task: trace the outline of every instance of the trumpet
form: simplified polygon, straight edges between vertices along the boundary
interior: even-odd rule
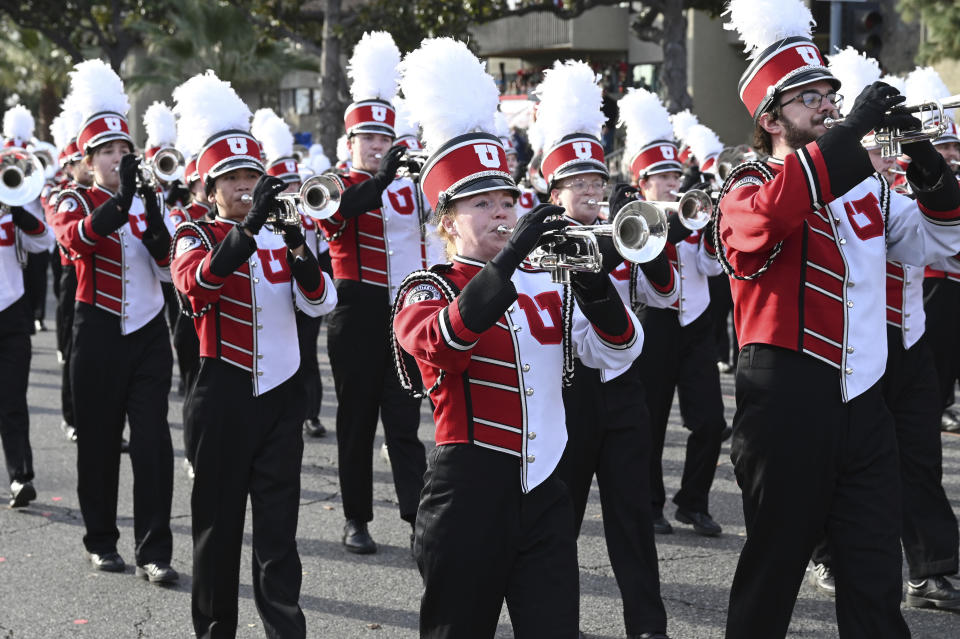
[[[710,193],[697,189],[692,189],[682,194],[674,191],[670,194],[680,197],[678,202],[648,202],[654,206],[663,209],[665,213],[676,212],[681,223],[684,227],[692,231],[697,231],[703,228],[711,220],[714,209],[713,199]]]
[[[307,216],[317,220],[326,220],[336,213],[339,207],[342,191],[341,182],[335,177],[328,174],[312,176],[304,182],[297,193],[283,193],[276,196],[278,208],[267,217],[266,223],[274,225],[274,232],[280,233],[279,227],[285,225],[300,225],[300,209]],[[241,203],[252,203],[253,199],[252,195],[245,193],[240,196]]]
[[[0,151],[0,204],[11,206],[23,206],[39,197],[45,183],[44,168],[42,163],[36,155],[22,149],[12,147]]]
[[[159,181],[168,183],[183,178],[184,170],[184,159],[182,155],[176,148],[168,146],[158,150],[151,159],[147,160],[141,155],[136,156],[141,162],[136,176],[138,187],[152,189],[156,189]],[[119,164],[113,167],[112,172],[119,172]]]
[[[948,128],[946,110],[960,106],[960,94],[938,100],[934,100],[914,105],[893,107],[892,113],[917,113],[920,120],[924,123],[919,130],[880,129],[876,131],[875,138],[880,147],[882,157],[896,157],[902,154],[901,144],[925,140],[933,140],[941,136]],[[833,118],[824,118],[823,124],[827,129],[843,123],[845,117]],[[926,119],[923,114],[930,114]]]
[[[42,165],[45,179],[49,181],[54,178],[58,170],[57,150],[53,144],[44,141],[36,140],[29,145],[28,150],[35,155]]]
[[[429,158],[429,152],[421,150],[412,150],[408,149],[404,154],[404,158],[396,173],[396,177],[408,177],[414,180],[418,179],[423,167],[427,162]]]
[[[756,154],[751,148],[746,145],[739,145],[735,147],[727,147],[722,150],[718,156],[716,162],[716,169],[717,175],[721,182],[724,182],[732,170],[745,161],[751,161],[756,159]]]
[[[597,238],[603,236],[612,238],[615,248],[624,259],[636,263],[648,262],[656,257],[663,249],[666,243],[668,223],[665,213],[659,208],[638,200],[622,207],[615,215],[612,223],[583,226],[570,226],[544,234],[545,243],[532,251],[528,258],[533,267],[549,271],[554,283],[569,284],[572,271],[596,273],[601,272],[603,259]],[[503,235],[511,234],[514,230],[501,224],[496,230]]]

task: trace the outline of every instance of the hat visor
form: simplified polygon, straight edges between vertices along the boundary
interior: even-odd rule
[[[605,165],[600,164],[596,161],[590,161],[588,162],[580,162],[572,163],[555,172],[552,177],[553,185],[561,179],[577,175],[586,174],[601,174],[605,179],[609,179],[609,172]]]
[[[215,179],[231,171],[245,168],[250,169],[262,174],[266,172],[263,165],[257,161],[246,158],[238,158],[223,163],[214,170],[207,174],[207,178]]]
[[[777,93],[781,95],[786,91],[822,80],[829,82],[835,91],[840,89],[841,82],[836,78],[825,68],[813,67],[813,68],[803,71],[792,77],[785,83],[777,88]]]
[[[456,193],[449,196],[448,201],[461,199],[482,193],[503,190],[507,191],[515,196],[519,196],[520,192],[515,183],[512,179],[494,176],[489,176],[468,182],[457,189]]]

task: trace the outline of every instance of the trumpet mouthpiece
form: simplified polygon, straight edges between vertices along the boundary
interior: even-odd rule
[[[253,197],[249,194],[245,193],[240,196],[241,203],[252,203]]]
[[[504,225],[500,225],[496,228],[496,232],[501,235],[509,235],[513,233],[513,229]]]

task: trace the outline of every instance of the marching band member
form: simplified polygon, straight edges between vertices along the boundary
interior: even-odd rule
[[[725,424],[718,372],[714,360],[715,350],[711,317],[706,312],[709,302],[706,276],[720,274],[711,239],[704,233],[688,233],[675,222],[665,251],[679,275],[679,297],[667,308],[647,308],[640,317],[647,338],[640,363],[652,425],[651,484],[655,531],[659,534],[670,534],[673,528],[663,515],[665,500],[662,459],[667,424],[676,388],[684,428],[689,430],[681,487],[673,499],[677,507],[675,516],[678,521],[692,525],[697,534],[714,536],[723,531],[709,514],[709,493],[717,465]],[[621,99],[621,121],[628,129],[628,154],[631,158],[631,171],[645,200],[676,202],[682,167],[677,158],[678,150],[672,140],[673,129],[666,110],[655,94],[638,89]]]
[[[317,350],[317,343],[323,316],[315,317],[302,312],[296,312],[296,320],[300,354],[300,379],[302,383],[305,402],[305,411],[302,422],[304,433],[312,437],[322,437],[327,432],[319,420],[323,392]],[[297,161],[293,153],[293,135],[287,123],[271,110],[267,109],[272,117],[261,118],[256,128],[251,127],[251,134],[261,142],[267,162],[265,169],[267,174],[283,180],[286,185],[285,193],[298,193],[302,184]],[[318,222],[310,216],[300,213],[301,224],[307,249],[316,257],[320,256]]]
[[[907,175],[918,195],[916,203],[887,190],[859,142],[864,135],[879,128],[913,129],[920,124],[914,117],[889,111],[904,100],[894,88],[877,81],[862,92],[841,125],[825,128],[824,118],[837,116],[839,82],[830,74],[810,36],[812,16],[798,0],[733,0],[730,16],[753,58],[738,87],[741,98],[754,120],[756,144],[770,159],[742,164],[729,175],[721,196],[717,225],[718,255],[731,276],[740,353],[736,377],[737,403],[731,456],[742,494],[747,536],[732,584],[726,637],[784,637],[811,550],[824,533],[833,554],[839,636],[909,637],[901,611],[900,482],[894,419],[884,402],[880,380],[886,366],[885,315],[886,259],[908,262],[955,253],[960,243],[960,188],[928,141],[903,145],[912,161]]]
[[[75,442],[77,437],[70,380],[70,360],[77,281],[73,255],[61,245],[57,244],[61,269],[56,322],[58,351],[61,364],[61,429],[68,440]],[[93,185],[93,175],[87,164],[82,161],[82,155],[77,144],[77,134],[82,124],[82,115],[74,106],[72,97],[68,96],[62,103],[61,114],[51,122],[51,130],[56,146],[60,149],[59,158],[66,181],[50,190],[44,206],[47,223],[51,225],[56,213],[55,202],[64,188],[89,187]]]
[[[579,535],[594,474],[598,479],[608,555],[622,596],[625,626],[628,636],[665,639],[667,623],[665,610],[660,594],[658,561],[654,537],[648,466],[650,459],[650,423],[638,361],[616,368],[594,368],[577,357],[572,382],[563,389],[568,441],[556,473],[567,486],[573,502],[576,530]],[[583,62],[568,61],[549,69],[537,91],[541,100],[537,118],[547,144],[541,169],[551,189],[551,203],[564,207],[564,220],[573,227],[604,223],[599,220],[600,203],[609,176],[598,134],[607,117],[601,112],[602,90],[592,69]],[[626,262],[603,237],[606,266],[613,286],[628,309],[640,303],[664,307],[676,301],[679,289],[675,274],[664,254],[641,266]],[[631,198],[611,198],[613,214]]]
[[[425,241],[421,224],[424,208],[416,186],[409,178],[395,179],[406,147],[394,144],[395,110],[388,100],[396,94],[400,53],[388,32],[366,33],[356,46],[349,65],[353,103],[346,108],[345,124],[352,161],[349,172],[341,177],[345,187],[338,213],[320,224],[328,239],[339,304],[329,317],[327,346],[338,402],[336,427],[338,450],[338,468],[345,519],[343,543],[348,552],[367,554],[378,550],[366,526],[373,518],[373,447],[378,418],[383,422],[401,519],[413,525],[426,465],[423,445],[418,438],[420,402],[404,392],[396,379],[386,338],[391,305],[401,280],[412,271],[425,267]]]
[[[149,184],[137,185],[138,166],[125,115],[129,107],[120,78],[100,59],[79,62],[71,73],[71,90],[85,119],[78,135],[78,146],[94,176],[94,186],[64,189],[57,200],[54,226],[59,244],[76,256],[77,288],[70,371],[75,418],[80,435],[77,442],[78,497],[86,529],[84,545],[96,570],[122,572],[126,566],[117,551],[119,532],[116,521],[121,439],[125,416],[130,426],[130,456],[134,477],[134,531],[136,574],[155,583],[170,583],[179,577],[171,566],[172,538],[169,523],[173,484],[173,452],[167,416],[167,398],[171,381],[172,357],[164,316],[160,282],[169,280],[169,233],[163,221],[163,203]]]
[[[884,400],[894,417],[902,487],[903,526],[902,541],[909,569],[906,600],[907,606],[949,608],[960,608],[960,593],[944,575],[956,573],[958,566],[958,524],[942,486],[942,450],[940,438],[938,390],[932,356],[924,331],[923,287],[922,266],[888,260],[886,267],[887,364],[882,383]],[[848,47],[830,56],[829,70],[847,91],[858,92],[880,78],[880,70],[877,62]],[[830,593],[835,591],[829,547],[821,542],[813,552],[814,570],[810,572],[811,583]],[[893,158],[876,159],[881,155],[870,153],[871,164],[880,176]],[[868,151],[877,146],[875,134],[868,134],[861,142]]]
[[[4,192],[0,192],[0,376],[4,381],[4,389],[0,396],[0,435],[11,491],[10,508],[24,507],[36,498],[32,452],[29,436],[29,415],[27,401],[27,392],[31,355],[32,318],[24,284],[24,271],[28,254],[47,252],[53,247],[53,237],[43,218],[38,198],[20,206],[11,206],[3,201]],[[11,138],[3,151],[5,155],[26,161],[29,156],[24,149],[24,138]],[[4,135],[12,131],[7,127],[9,110],[4,118]],[[42,187],[42,182],[38,182],[37,195]]]
[[[409,275],[398,294],[393,325],[398,345],[415,358],[425,385],[432,389],[437,446],[432,452],[416,523],[415,553],[424,583],[420,622],[421,637],[493,637],[505,598],[516,637],[578,637],[578,579],[575,535],[569,495],[555,471],[566,441],[561,400],[561,375],[575,354],[589,367],[627,368],[638,353],[642,336],[639,326],[616,295],[606,274],[574,274],[570,289],[551,283],[549,275],[521,264],[545,232],[566,225],[562,220],[545,221],[563,209],[546,205],[516,222],[516,188],[507,168],[504,150],[492,130],[498,94],[493,80],[464,44],[444,38],[428,40],[404,59],[403,91],[422,124],[427,148],[433,152],[420,178],[452,254],[453,263]],[[517,224],[510,237],[497,229]],[[398,358],[403,376],[410,373]]]
[[[194,548],[192,614],[197,637],[232,636],[236,635],[240,560],[247,497],[252,501],[254,597],[268,636],[305,637],[305,619],[298,603],[302,569],[296,546],[302,451],[302,386],[298,379],[299,348],[290,338],[296,330],[295,308],[314,316],[331,311],[338,295],[306,246],[299,222],[267,221],[280,205],[276,198],[287,185],[280,179],[264,175],[257,141],[247,132],[251,113],[232,88],[209,71],[189,79],[173,92],[182,130],[190,132],[186,150],[196,154],[198,174],[218,214],[212,221],[187,222],[178,227],[174,242],[173,279],[194,319],[199,336],[201,363],[190,396],[189,418],[195,421],[195,478],[191,500]]]
[[[47,283],[46,271],[50,258],[49,252],[36,252],[32,251],[25,254],[26,264],[23,270],[24,282],[28,304],[31,310],[32,320],[31,332],[46,330],[44,323],[46,303]],[[33,136],[35,121],[33,116],[27,108],[18,104],[7,110],[3,117],[3,147],[27,149]]]

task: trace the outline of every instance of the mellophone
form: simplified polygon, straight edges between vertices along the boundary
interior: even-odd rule
[[[920,129],[910,130],[905,130],[882,128],[877,131],[875,135],[876,142],[880,145],[882,157],[896,157],[902,154],[901,144],[925,140],[933,140],[941,136],[948,128],[948,120],[945,110],[960,106],[960,95],[954,95],[938,100],[933,100],[915,105],[901,106],[894,107],[890,113],[917,113],[923,125]],[[827,128],[842,124],[845,118],[831,118],[827,117],[822,124]],[[924,122],[924,114],[931,115]]]
[[[611,223],[580,226],[570,226],[543,234],[544,242],[527,257],[534,267],[550,272],[554,283],[569,284],[571,272],[601,272],[602,256],[597,237],[611,237],[616,250],[626,260],[636,263],[648,262],[657,257],[666,245],[669,225],[667,215],[676,212],[681,223],[692,232],[701,229],[712,219],[714,205],[711,195],[702,190],[690,190],[683,194],[678,202],[634,200],[621,207],[614,215]],[[502,235],[509,235],[514,229],[501,225],[495,230]],[[591,202],[600,205],[605,203]]]

